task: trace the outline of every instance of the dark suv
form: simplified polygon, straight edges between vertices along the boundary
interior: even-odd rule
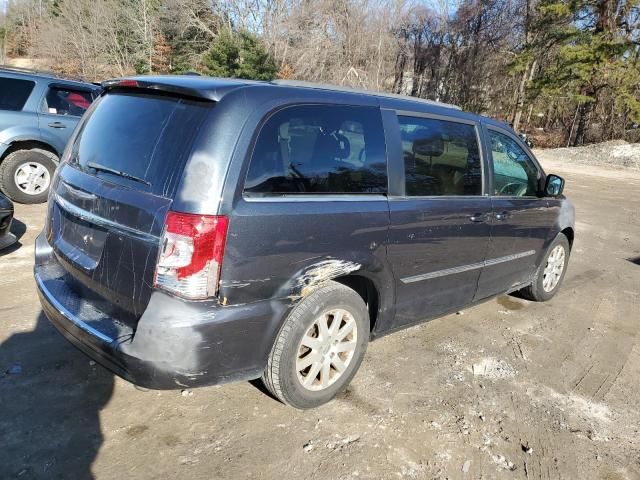
[[[141,77],[107,82],[104,94],[92,105],[69,144],[54,178],[45,230],[37,239],[35,275],[43,310],[60,332],[85,353],[126,379],[148,388],[181,388],[261,377],[272,394],[296,408],[312,408],[329,400],[348,384],[360,365],[369,339],[469,306],[501,293],[517,291],[533,300],[546,301],[557,292],[565,272],[574,235],[574,208],[562,195],[563,179],[545,173],[527,147],[503,124],[445,105],[398,96],[339,90],[321,86],[179,77]]]
[[[51,74],[0,66],[0,189],[14,201],[22,203],[40,203],[46,201],[51,178],[64,148],[78,121],[100,90],[99,86],[88,83],[63,79]]]

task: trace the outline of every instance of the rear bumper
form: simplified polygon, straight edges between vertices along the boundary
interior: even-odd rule
[[[218,384],[232,381],[258,378],[264,370],[267,357],[279,328],[290,307],[287,300],[257,302],[249,305],[221,307],[217,302],[187,302],[160,292],[154,292],[145,312],[140,318],[135,330],[105,315],[94,305],[75,293],[65,280],[65,272],[58,263],[44,236],[40,235],[36,242],[36,260],[34,274],[43,311],[49,320],[65,338],[90,357],[118,375],[135,384],[152,389],[173,389]]]

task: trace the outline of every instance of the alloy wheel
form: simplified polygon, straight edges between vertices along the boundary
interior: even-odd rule
[[[542,285],[545,292],[552,292],[559,282],[565,265],[565,248],[561,245],[556,245],[548,256],[546,265],[543,274],[543,278]]]
[[[324,390],[336,382],[344,373],[353,359],[357,344],[358,329],[354,317],[347,311],[343,309],[334,309],[326,312],[316,318],[303,337],[299,345],[296,366],[297,377],[303,387],[308,390],[315,391]]]

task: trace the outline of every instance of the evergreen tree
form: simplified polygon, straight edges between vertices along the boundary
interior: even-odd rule
[[[278,70],[273,59],[256,36],[246,31],[235,33],[225,29],[216,37],[207,53],[203,56],[202,63],[204,73],[212,76],[240,78],[259,80],[272,80],[276,75]]]
[[[569,139],[573,145],[580,145],[585,142],[590,120],[601,94],[605,91],[614,97],[614,107],[628,112],[640,122],[640,111],[637,93],[638,64],[632,60],[638,55],[633,40],[625,35],[625,30],[620,28],[624,19],[620,17],[624,0],[542,0],[538,7],[538,18],[535,26],[537,41],[532,47],[538,56],[551,53],[551,59],[533,84],[535,94],[542,94],[551,98],[568,97],[578,105],[575,116],[575,134]]]

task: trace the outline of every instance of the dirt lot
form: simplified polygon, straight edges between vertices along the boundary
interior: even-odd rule
[[[640,173],[591,167],[562,165],[546,161],[547,169],[567,176],[567,193],[575,202],[578,220],[575,246],[564,287],[555,299],[543,305],[504,296],[459,314],[442,318],[373,342],[355,382],[341,398],[315,411],[299,412],[278,404],[249,382],[190,391],[144,392],[113,376],[70,346],[41,316],[31,275],[34,238],[42,226],[44,206],[18,206],[16,227],[22,246],[0,258],[0,478],[133,479],[161,478],[362,479],[373,478],[640,479],[640,321]]]

